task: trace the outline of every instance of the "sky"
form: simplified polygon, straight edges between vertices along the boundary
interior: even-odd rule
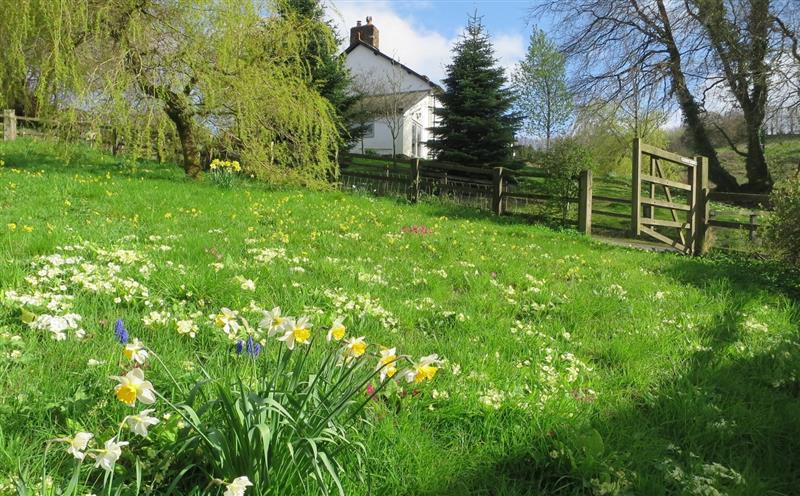
[[[327,9],[330,16],[337,25],[341,36],[349,42],[349,30],[359,19],[364,23],[366,16],[372,16],[380,35],[380,50],[420,73],[438,82],[445,76],[445,68],[451,58],[451,50],[466,24],[468,16],[477,11],[488,31],[495,48],[495,53],[501,65],[509,69],[524,57],[531,28],[533,24],[529,14],[531,0],[328,0]]]

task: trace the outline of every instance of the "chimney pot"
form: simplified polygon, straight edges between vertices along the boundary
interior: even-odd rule
[[[361,42],[365,43],[376,49],[379,49],[379,31],[377,27],[372,24],[373,16],[367,16],[366,19],[367,24],[365,25],[359,20],[354,27],[351,28],[350,33],[350,45],[351,47]]]

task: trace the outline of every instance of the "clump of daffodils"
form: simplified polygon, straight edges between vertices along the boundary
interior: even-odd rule
[[[212,171],[217,170],[229,170],[235,172],[241,172],[241,167],[239,161],[227,161],[215,159],[210,163],[210,168]]]
[[[210,176],[213,182],[220,186],[228,188],[232,186],[235,180],[235,176],[242,170],[238,161],[229,161],[217,159],[214,159],[209,166],[210,170]]]

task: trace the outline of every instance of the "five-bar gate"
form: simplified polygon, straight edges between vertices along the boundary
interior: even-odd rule
[[[703,253],[707,217],[708,179],[707,159],[703,157],[689,158],[645,144],[638,139],[633,142],[632,167],[632,192],[631,227],[633,235],[638,237],[643,234],[655,240],[666,244],[685,254],[694,255]]]

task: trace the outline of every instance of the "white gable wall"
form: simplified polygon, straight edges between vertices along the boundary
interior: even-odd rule
[[[383,81],[391,80],[393,89],[403,92],[427,91],[430,93],[405,112],[403,125],[396,140],[396,153],[411,157],[429,158],[429,152],[424,143],[431,138],[430,127],[434,125],[434,117],[431,109],[439,105],[435,98],[431,84],[412,73],[366,46],[358,45],[346,56],[346,64],[350,71],[356,84],[360,84],[367,93],[387,94],[386,90],[380,87]],[[387,124],[379,119],[372,123],[374,132],[372,137],[366,137],[354,145],[351,152],[360,153],[370,150],[382,155],[392,155],[392,136]],[[420,128],[418,136],[422,143],[415,148],[414,129]],[[379,88],[374,93],[369,91],[371,86]]]
[[[399,82],[399,88],[401,92],[412,91],[430,90],[431,86],[417,76],[408,72],[399,64],[393,64],[392,61],[363,45],[358,45],[346,56],[346,65],[357,82],[377,76]]]

